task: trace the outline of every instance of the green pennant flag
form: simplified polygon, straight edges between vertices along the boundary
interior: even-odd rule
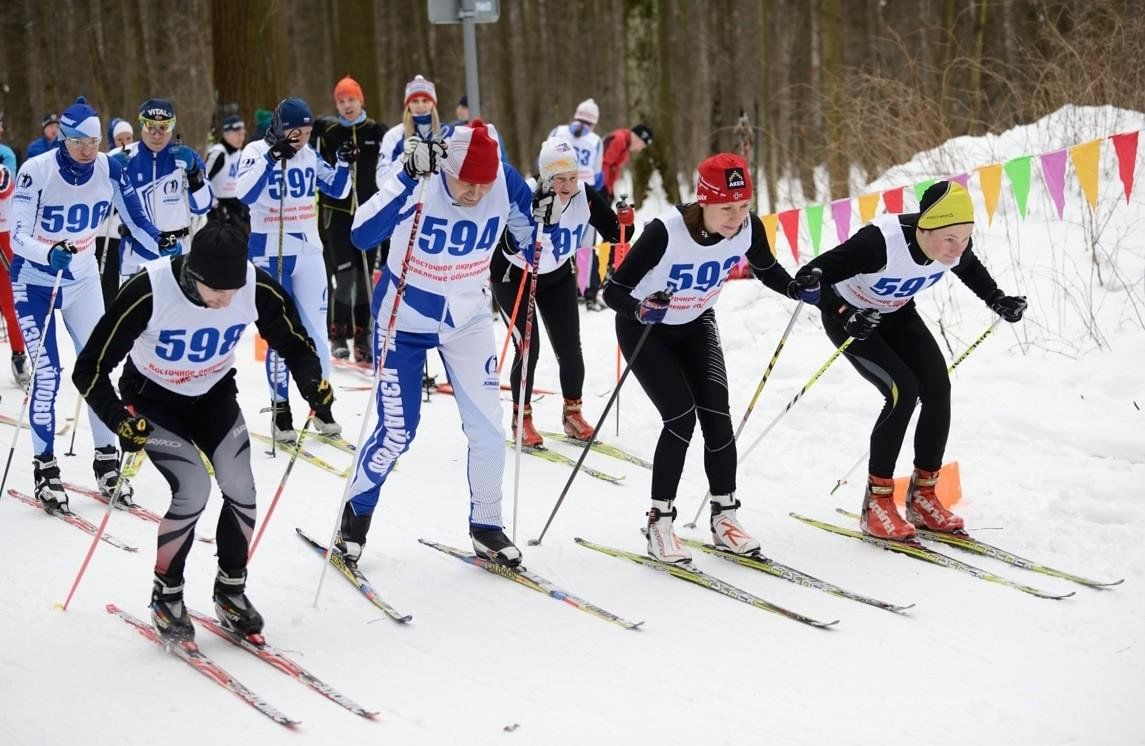
[[[1024,220],[1027,214],[1027,203],[1029,194],[1031,177],[1031,164],[1032,156],[1027,155],[1011,159],[1002,166],[1011,183],[1014,197],[1020,216]]]
[[[813,256],[818,256],[820,250],[821,234],[822,232],[824,204],[808,205],[805,209],[808,227],[813,249]]]
[[[927,179],[916,184],[913,187],[916,198],[917,201],[921,202],[923,195],[927,189],[939,180],[931,178],[933,179]]]

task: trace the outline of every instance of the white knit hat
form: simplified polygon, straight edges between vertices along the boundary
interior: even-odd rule
[[[419,96],[424,96],[431,99],[436,108],[437,103],[437,99],[435,86],[433,82],[425,79],[422,75],[418,74],[410,81],[406,84],[405,91],[404,106],[408,106],[412,99]]]
[[[583,121],[591,125],[597,124],[599,117],[599,107],[592,97],[581,102],[577,107],[574,115],[574,119]]]
[[[544,142],[538,159],[540,175],[543,180],[547,180],[562,172],[578,172],[578,161],[574,150],[565,139],[553,138]]]

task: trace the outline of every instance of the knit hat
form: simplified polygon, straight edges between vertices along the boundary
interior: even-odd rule
[[[591,98],[583,101],[578,105],[574,114],[574,119],[586,122],[591,125],[597,124],[599,117],[599,108],[596,102]]]
[[[100,138],[102,134],[102,127],[97,112],[87,103],[85,97],[79,96],[74,103],[65,109],[59,119],[60,125],[60,134],[65,137],[74,138]]]
[[[109,124],[109,132],[110,140],[114,141],[117,136],[123,134],[130,134],[135,135],[131,123],[121,118],[113,118]]]
[[[750,199],[752,195],[752,186],[750,174],[746,162],[741,156],[731,153],[720,153],[710,157],[699,164],[696,192],[696,201],[701,204],[712,204],[733,202]]]
[[[59,118],[57,114],[53,113],[50,113],[45,115],[42,119],[42,129],[50,124],[57,123],[59,122]]]
[[[484,122],[480,119],[474,119],[467,125],[457,127],[447,143],[447,156],[441,167],[446,173],[464,182],[475,184],[490,184],[496,179],[500,165],[498,144],[490,135]]]
[[[547,180],[560,173],[578,172],[578,162],[575,152],[566,140],[556,138],[544,141],[539,157],[539,170],[542,180]]]
[[[225,290],[241,288],[246,284],[248,259],[247,239],[240,228],[224,221],[209,221],[195,233],[187,260],[187,270],[190,276],[214,290]]]
[[[410,81],[405,86],[404,106],[408,106],[412,99],[421,96],[428,97],[433,103],[436,108],[437,104],[437,99],[435,86],[433,82],[425,79],[422,75],[418,74]]]
[[[172,120],[176,118],[174,105],[168,100],[159,98],[150,98],[140,106],[139,113],[140,118],[158,122]]]
[[[312,126],[312,114],[306,102],[296,97],[289,97],[282,100],[276,107],[272,121],[272,129],[276,129],[275,134],[281,137],[286,130]]]
[[[974,223],[973,205],[969,194],[961,184],[951,181],[938,181],[925,191],[920,202],[920,215],[916,226],[921,229],[932,230],[958,224]]]
[[[638,137],[647,145],[651,145],[653,140],[653,133],[650,127],[642,123],[639,123],[632,127],[632,132]]]
[[[228,132],[237,131],[241,129],[245,129],[245,124],[240,116],[236,115],[230,115],[223,120],[222,127],[222,132]]]
[[[346,76],[336,83],[333,93],[335,100],[339,98],[354,98],[364,103],[365,99],[362,89],[359,83],[350,76]]]

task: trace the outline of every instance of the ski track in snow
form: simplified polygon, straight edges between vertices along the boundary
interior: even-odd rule
[[[881,400],[843,360],[836,362],[740,467],[741,518],[773,558],[854,591],[917,607],[900,616],[814,591],[696,552],[696,565],[759,596],[838,626],[818,631],[574,544],[575,536],[640,552],[649,472],[593,453],[587,463],[628,478],[618,487],[579,475],[541,547],[531,547],[568,476],[564,468],[523,456],[517,539],[529,568],[574,593],[645,628],[631,633],[418,544],[422,537],[468,549],[465,447],[453,398],[439,395],[423,406],[419,436],[385,486],[361,567],[383,597],[414,620],[403,627],[382,616],[337,574],[328,573],[317,610],[311,604],[321,565],[292,529],[299,525],[325,542],[343,485],[335,476],[299,462],[250,569],[250,597],[267,619],[267,639],[334,687],[380,714],[380,723],[355,717],[203,629],[197,631],[201,649],[301,725],[290,734],[104,612],[108,601],[146,619],[155,526],[116,512],[108,530],[142,549],[137,557],[101,545],[67,613],[57,610],[89,545],[85,534],[0,497],[0,539],[9,559],[0,580],[0,744],[231,744],[239,735],[258,744],[330,743],[621,744],[1119,744],[1143,743],[1145,663],[1140,624],[1145,612],[1145,412],[1145,377],[1141,373],[1145,336],[1129,302],[1144,308],[1145,200],[1140,187],[1126,207],[1109,146],[1103,149],[1100,207],[1118,241],[1116,262],[1130,288],[1091,288],[1101,345],[1086,333],[1087,320],[1060,288],[1091,286],[1080,215],[1087,209],[1070,169],[1065,220],[1059,222],[1036,175],[1026,223],[1018,221],[1007,184],[992,228],[977,223],[976,248],[1005,289],[1032,297],[1024,325],[1000,325],[953,376],[953,419],[946,459],[960,461],[964,497],[957,509],[982,539],[1054,567],[1125,584],[1109,591],[1093,590],[943,547],[942,552],[1044,590],[1077,592],[1065,601],[1044,600],[808,527],[787,517],[791,511],[842,524],[834,507],[859,508],[865,463],[833,497],[827,493],[863,451]],[[794,306],[753,281],[729,283],[717,308],[731,381],[732,417],[737,424]],[[958,138],[942,151],[955,170],[1143,126],[1145,115],[1096,109],[1091,132],[1073,125],[1091,111],[1079,108],[994,138]],[[815,311],[804,308],[741,441],[741,454],[831,353]],[[991,314],[955,277],[919,303],[934,332],[941,316],[956,355],[992,322]],[[581,313],[586,363],[586,418],[595,422],[614,381],[615,342],[611,313]],[[633,379],[621,393],[621,435],[610,413],[602,437],[651,459],[659,418]],[[248,338],[240,346],[240,399],[252,430],[266,433],[265,385]],[[196,543],[187,564],[187,601],[208,614],[215,564],[209,547]],[[679,492],[680,526],[692,515],[706,487],[698,427]],[[65,479],[92,483],[90,429],[82,419],[74,457],[63,457],[67,439],[56,440]],[[286,464],[255,447],[253,461],[264,513]],[[335,413],[352,439],[369,404],[367,392],[338,390]],[[137,501],[161,514],[170,493],[149,463],[136,479]],[[22,433],[8,486],[31,490],[30,439]],[[559,429],[560,396],[535,402],[537,427]],[[556,388],[557,367],[543,334],[537,385]],[[4,376],[0,411],[15,417],[21,395]],[[76,494],[72,509],[98,523],[103,506]],[[507,450],[504,517],[512,521],[513,454]],[[198,527],[213,536],[219,508],[217,490]],[[76,395],[69,383],[61,392],[56,415],[69,416]],[[337,465],[350,457],[314,442],[307,447]],[[360,384],[360,376],[335,369],[334,384]],[[907,182],[912,161],[878,187]],[[910,432],[898,471],[910,469]],[[640,213],[647,220],[664,206],[652,201]],[[780,259],[794,266],[781,239]]]

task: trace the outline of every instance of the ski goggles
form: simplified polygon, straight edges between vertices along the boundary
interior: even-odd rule
[[[176,125],[176,119],[173,117],[169,119],[161,120],[152,119],[140,116],[138,121],[142,128],[153,133],[169,132],[174,130]]]
[[[63,138],[66,143],[75,147],[89,149],[98,147],[102,140],[102,136],[90,136],[78,137],[66,136]]]

